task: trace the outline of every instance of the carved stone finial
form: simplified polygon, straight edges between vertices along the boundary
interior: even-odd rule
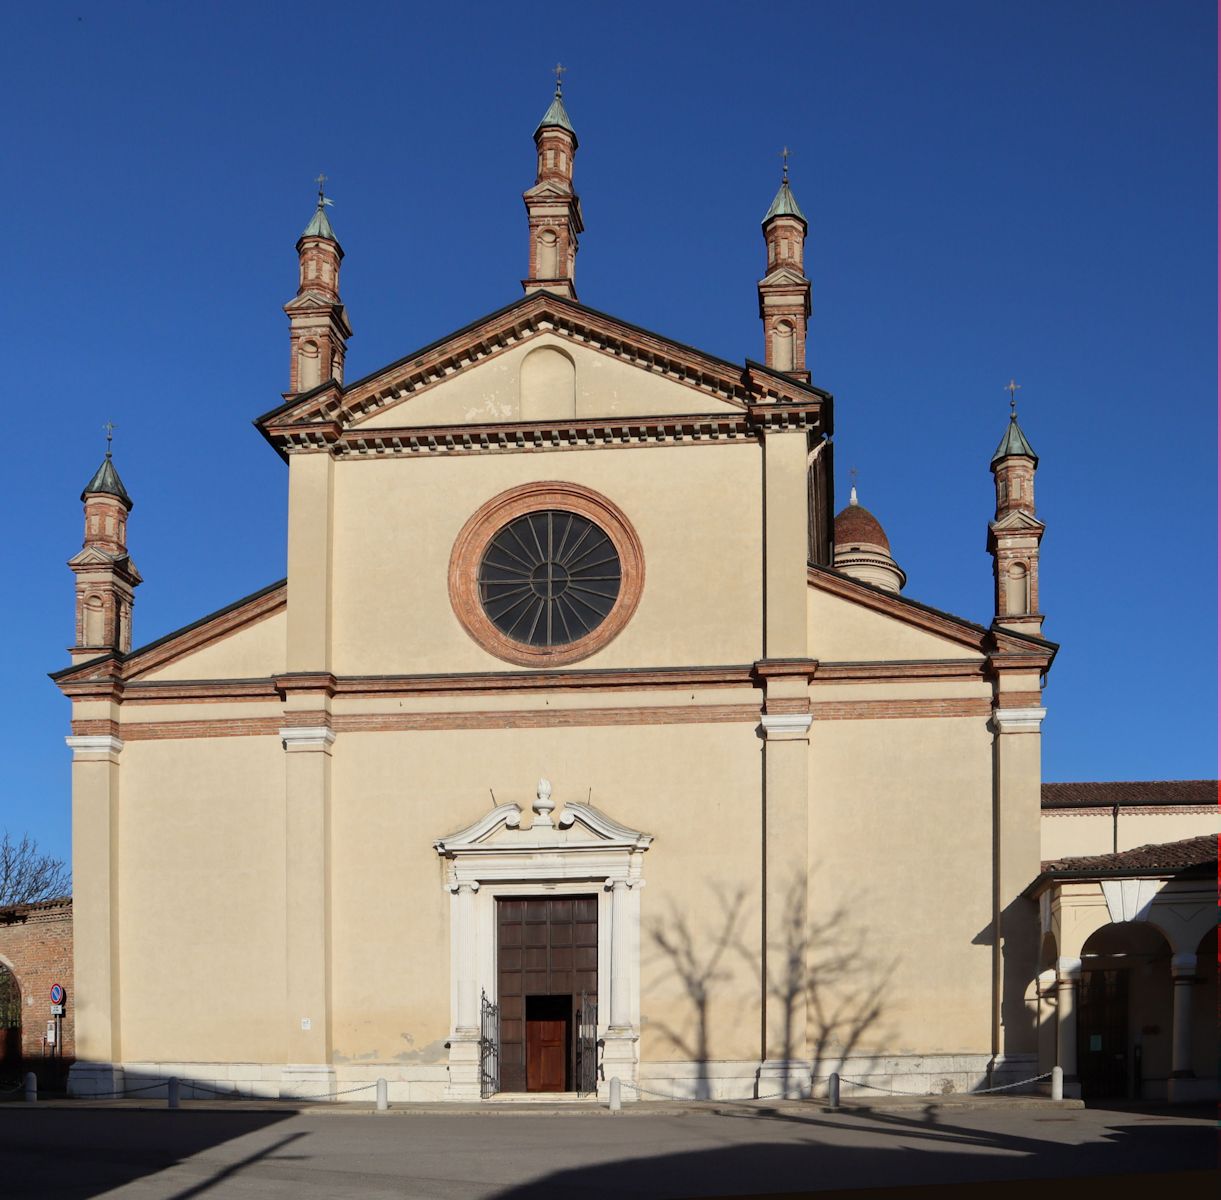
[[[537,785],[536,799],[532,805],[536,815],[534,825],[549,827],[553,824],[551,814],[555,807],[555,802],[551,799],[552,787],[550,781],[545,778],[540,778]]]

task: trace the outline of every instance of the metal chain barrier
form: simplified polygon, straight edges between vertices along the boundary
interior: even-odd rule
[[[701,1098],[693,1096],[677,1096],[658,1092],[628,1080],[621,1080],[621,1086],[630,1088],[639,1094],[645,1094],[664,1100],[681,1103],[699,1103]],[[786,1097],[784,1092],[779,1092],[758,1096],[753,1096],[746,1099],[755,1100],[781,1099]],[[728,1099],[714,1101],[720,1103],[732,1103],[741,1101]],[[811,1082],[825,1081],[828,1077],[820,1077]]]
[[[840,1075],[840,1082],[850,1084],[888,1095],[913,1097],[968,1096],[991,1094],[1023,1087],[1051,1078],[1051,1071],[1036,1076],[1007,1084],[961,1092],[945,1093],[908,1091],[888,1088]],[[673,1102],[689,1103],[698,1101],[699,1097],[687,1096],[677,1096],[656,1091],[629,1080],[621,1080],[621,1085],[630,1088],[639,1095],[646,1095]],[[797,1099],[787,1095],[783,1091],[745,1098],[749,1100]],[[811,1079],[811,1085],[828,1082],[830,1075]]]
[[[845,1076],[840,1077],[841,1083],[846,1083],[890,1095],[920,1097],[934,1097],[942,1095],[950,1095],[967,1096],[988,1094],[1013,1089],[1051,1078],[1051,1071],[1012,1083],[988,1088],[974,1089],[963,1092],[939,1093],[898,1090],[879,1086]]]
[[[297,1103],[304,1101],[326,1101],[342,1096],[377,1088],[377,1081],[316,1097],[305,1096],[297,1097],[243,1095],[235,1089],[221,1090],[198,1081],[179,1078],[179,1085],[183,1090],[200,1091],[222,1098]],[[88,1093],[73,1097],[79,1100],[110,1099],[124,1098],[163,1088],[168,1088],[169,1079],[163,1079],[139,1088],[126,1088],[120,1091]],[[10,1089],[0,1089],[0,1093],[19,1090],[24,1084],[19,1084]]]
[[[290,1103],[298,1103],[302,1101],[326,1101],[341,1096],[377,1088],[377,1081],[324,1095],[314,1096],[286,1097],[282,1096],[244,1096],[235,1089],[224,1090],[215,1088],[201,1082],[188,1079],[180,1079],[180,1087],[185,1090],[200,1091],[219,1097],[272,1102],[279,1101]],[[164,1086],[164,1084],[158,1084],[154,1086]]]

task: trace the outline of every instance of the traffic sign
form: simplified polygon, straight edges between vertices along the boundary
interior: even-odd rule
[[[65,992],[63,987],[59,984],[54,984],[50,990],[50,1000],[53,1005],[62,1005],[64,1000]]]

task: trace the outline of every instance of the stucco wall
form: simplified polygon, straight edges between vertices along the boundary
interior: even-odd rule
[[[467,368],[459,375],[381,411],[361,423],[364,429],[505,422],[556,417],[604,417],[732,412],[734,405],[552,334],[539,334],[489,360]],[[567,410],[553,402],[543,409],[531,404],[529,368],[526,374],[526,411],[523,416],[522,369],[530,352],[543,347],[556,347],[575,365],[575,377]]]
[[[824,932],[811,954],[843,966],[826,974],[827,1012],[834,1012],[836,997],[849,1018],[827,1032],[832,1045],[849,1034],[859,1037],[858,1050],[881,1048],[897,1053],[987,1052],[991,987],[991,914],[992,741],[984,718],[815,722],[811,732],[810,806],[811,926]],[[876,999],[878,1015],[860,1028]],[[814,1015],[816,1037],[821,1019]]]
[[[565,479],[595,489],[619,506],[640,535],[645,563],[645,585],[635,617],[613,642],[581,664],[583,668],[748,663],[761,656],[761,509],[758,448],[750,445],[711,444],[699,447],[651,447],[544,455],[472,456],[422,460],[343,461],[336,466],[334,579],[334,670],[341,674],[490,671],[510,669],[508,664],[479,647],[461,627],[451,606],[447,584],[449,556],[461,527],[486,500],[527,481]]]
[[[153,680],[235,679],[267,677],[283,671],[285,667],[286,613],[281,609],[248,626],[135,678]]]
[[[590,801],[614,819],[656,836],[642,863],[646,885],[641,894],[642,1057],[679,1058],[670,1032],[689,1039],[695,1028],[691,980],[682,982],[683,954],[689,951],[698,969],[717,956],[717,938],[730,934],[711,983],[704,1025],[710,1052],[717,1058],[749,1058],[758,1054],[758,1019],[742,1020],[757,993],[750,958],[757,958],[759,901],[758,742],[751,724],[589,729],[454,730],[423,733],[344,734],[336,744],[333,781],[333,999],[336,1054],[349,1061],[443,1062],[450,1027],[449,902],[433,840],[467,826],[497,803],[516,802],[528,812],[535,779],[544,774],[552,781],[555,801]],[[740,916],[727,931],[729,911],[736,902]]]
[[[1221,831],[1221,811],[1214,807],[1202,807],[1194,811],[1151,811],[1131,812],[1120,809],[1116,836],[1116,822],[1111,810],[1044,810],[1041,819],[1041,852],[1044,859],[1106,854],[1149,844],[1175,841]]]
[[[125,1060],[279,1061],[283,1060],[284,999],[284,754],[276,736],[134,742],[123,749],[118,858],[121,865],[119,928],[121,998],[119,1022],[122,1053]]]

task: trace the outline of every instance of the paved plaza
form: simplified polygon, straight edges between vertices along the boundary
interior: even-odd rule
[[[858,1188],[863,1198],[914,1184],[913,1196],[1121,1195],[1109,1178],[1140,1173],[1174,1175],[1173,1186],[1203,1186],[1217,1165],[1213,1114],[1206,1109],[903,1109],[826,1113],[811,1105],[764,1111],[743,1108],[638,1108],[618,1114],[580,1110],[466,1114],[207,1107],[181,1109],[0,1105],[0,1194],[7,1199],[78,1200],[105,1195],[128,1200],[187,1200],[198,1197],[258,1200],[276,1195],[306,1200],[358,1197],[362,1200],[520,1200],[582,1196],[659,1198],[823,1194]],[[1036,1194],[1020,1181],[1069,1179],[1063,1190],[1041,1183]]]

